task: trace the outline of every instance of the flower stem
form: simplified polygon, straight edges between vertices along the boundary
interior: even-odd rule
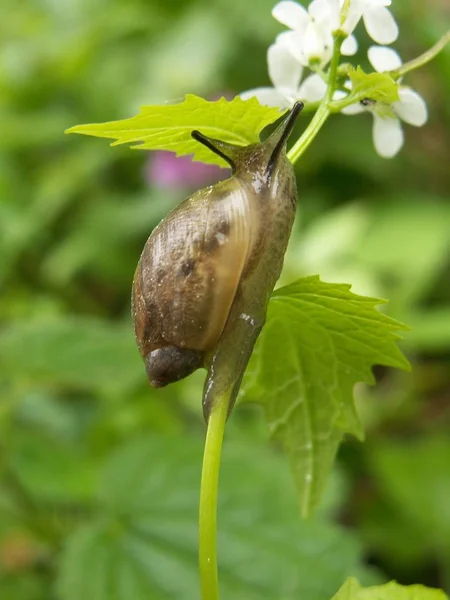
[[[228,412],[230,393],[216,399],[212,408],[208,423],[204,452],[200,494],[199,527],[199,560],[202,600],[219,600],[219,593],[216,542],[218,485],[222,446]]]
[[[312,119],[303,133],[288,153],[288,158],[293,165],[309,146],[327,119],[331,112],[328,105],[332,99],[336,87],[341,45],[344,39],[341,35],[336,35],[334,39],[333,53],[328,74],[328,83],[325,95]]]
[[[301,136],[287,154],[288,158],[293,165],[296,162],[309,146],[327,119],[330,113],[328,109],[327,102],[322,102],[309,124]]]
[[[300,114],[303,115],[310,113],[317,112],[318,109],[321,103],[320,101],[309,102],[305,101],[304,106]]]
[[[389,73],[393,79],[397,79],[407,73],[423,66],[436,57],[450,41],[450,29],[440,39],[436,44],[419,56],[412,60],[403,64],[397,69],[390,71]]]

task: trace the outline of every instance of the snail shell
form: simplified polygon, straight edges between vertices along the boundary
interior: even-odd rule
[[[232,177],[199,191],[186,199],[167,215],[152,232],[140,257],[133,283],[132,306],[136,338],[150,382],[156,388],[185,377],[201,366],[209,369],[205,392],[210,388],[220,359],[225,333],[232,334],[225,354],[229,367],[220,374],[227,379],[226,372],[240,368],[243,372],[235,379],[238,387],[258,334],[264,322],[268,299],[279,276],[296,209],[296,186],[294,172],[285,152],[286,142],[302,105],[298,102],[287,117],[265,142],[242,147],[209,138],[196,131],[191,135],[226,160],[232,168]]]

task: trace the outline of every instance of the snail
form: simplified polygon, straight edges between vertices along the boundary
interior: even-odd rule
[[[208,417],[215,394],[222,394],[231,389],[232,406],[255,343],[264,323],[269,297],[280,274],[296,210],[296,183],[293,168],[286,155],[286,143],[303,105],[299,101],[274,132],[263,142],[242,147],[207,137],[198,131],[192,131],[192,137],[221,157],[232,167],[232,177],[196,192],[178,205],[157,225],[146,242],[134,276],[132,298],[132,312],[139,351],[144,360],[148,378],[152,386],[161,387],[185,377],[202,366],[208,369],[203,398],[204,414]]]

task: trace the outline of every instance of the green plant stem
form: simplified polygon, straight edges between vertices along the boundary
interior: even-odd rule
[[[229,404],[229,394],[217,399],[212,408],[208,423],[204,452],[200,494],[199,527],[199,562],[202,598],[204,600],[219,600],[219,595],[216,542],[218,483],[223,439]]]
[[[419,56],[412,60],[405,63],[398,68],[389,72],[389,73],[393,79],[397,79],[407,73],[423,66],[436,57],[450,41],[450,29],[440,39],[436,44]]]
[[[309,146],[327,119],[330,113],[326,102],[322,102],[309,124],[301,136],[287,154],[288,158],[292,164],[295,164]]]
[[[328,83],[325,95],[312,119],[300,138],[297,141],[287,154],[288,158],[293,165],[296,162],[309,146],[331,113],[328,105],[331,101],[336,88],[337,74],[339,64],[340,50],[344,37],[337,35],[334,39],[333,53],[328,74]]]
[[[304,103],[304,107],[302,110],[301,115],[305,115],[309,113],[316,112],[317,112],[318,109],[321,103],[320,101],[315,101],[317,102],[306,102]]]

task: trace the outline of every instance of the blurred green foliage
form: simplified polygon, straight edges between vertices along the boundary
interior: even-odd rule
[[[149,389],[133,338],[129,307],[131,281],[141,248],[153,227],[189,189],[161,189],[147,180],[149,154],[110,147],[103,141],[63,136],[71,125],[130,117],[141,104],[179,100],[187,91],[209,97],[266,84],[265,50],[280,28],[270,16],[273,1],[248,2],[157,0],[1,0],[0,19],[0,597],[10,600],[195,597],[197,586],[195,546],[197,490],[204,425],[200,409],[201,373],[159,392]],[[353,283],[354,292],[389,298],[388,313],[414,327],[403,346],[414,367],[412,375],[377,369],[377,388],[357,387],[359,410],[368,432],[366,445],[350,440],[343,448],[329,502],[309,524],[298,521],[292,486],[277,448],[264,448],[265,430],[260,413],[245,406],[236,409],[229,424],[221,488],[220,541],[224,593],[271,599],[278,589],[287,598],[329,598],[349,574],[359,576],[363,584],[394,578],[402,582],[450,587],[449,535],[450,317],[450,142],[450,53],[448,49],[426,68],[407,78],[428,101],[430,120],[423,129],[407,128],[405,150],[392,162],[377,157],[372,147],[369,116],[337,117],[329,123],[298,166],[299,212],[283,275],[284,284],[301,275],[319,273],[325,281]],[[428,48],[443,33],[449,14],[445,1],[392,3],[402,31],[397,47],[405,60]]]

